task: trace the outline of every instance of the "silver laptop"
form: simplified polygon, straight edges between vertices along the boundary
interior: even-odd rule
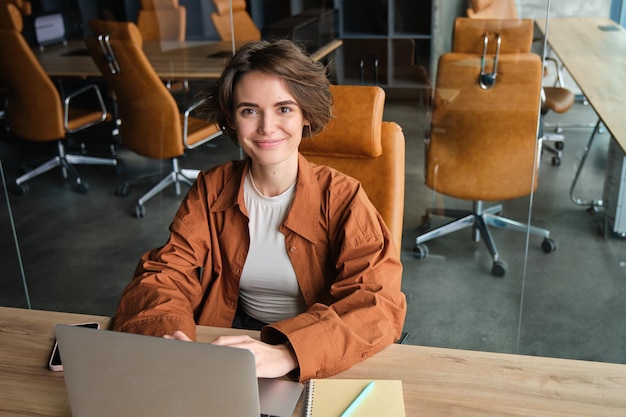
[[[64,376],[73,417],[201,416],[238,417],[250,417],[269,416],[290,417],[297,404],[303,387],[300,383],[277,379],[257,379],[253,354],[248,350],[110,331],[63,325],[56,325],[56,333],[64,371]]]

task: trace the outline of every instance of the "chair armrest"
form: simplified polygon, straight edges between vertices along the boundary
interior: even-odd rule
[[[100,90],[96,84],[88,84],[68,94],[64,99],[64,125],[65,129],[69,132],[74,131],[69,127],[69,123],[70,109],[72,100],[78,97],[85,95],[89,93],[93,90],[95,93],[101,113],[100,122],[106,120],[108,113],[102,96]]]
[[[222,134],[221,130],[217,129],[217,125],[215,125],[215,132],[209,134],[201,140],[196,141],[192,144],[189,143],[188,136],[190,132],[190,121],[192,112],[205,102],[205,99],[198,100],[200,101],[195,102],[185,109],[182,115],[183,117],[183,144],[186,149],[192,149],[197,147],[221,135]],[[202,123],[200,119],[196,119],[194,123],[194,131],[198,130],[198,123]],[[206,124],[204,127],[200,127],[200,130],[205,129],[207,134],[209,130]]]
[[[551,57],[546,57],[545,60],[546,63],[552,63],[554,66],[557,74],[557,78],[554,85],[556,87],[564,87],[564,78],[562,68],[563,67],[559,65],[559,63],[555,58]]]
[[[183,114],[183,141],[185,149],[191,149],[195,147],[200,145],[202,143],[199,143],[191,147],[188,142],[189,124],[189,118],[192,112],[196,109],[206,101],[206,99],[202,99],[193,103],[188,107],[185,110]]]

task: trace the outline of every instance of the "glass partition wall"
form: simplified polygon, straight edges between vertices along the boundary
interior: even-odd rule
[[[560,165],[553,165],[551,153],[538,154],[537,190],[531,195],[502,201],[504,216],[548,229],[559,247],[550,254],[542,250],[542,238],[505,229],[493,229],[494,240],[508,268],[504,277],[492,276],[492,259],[483,242],[473,243],[470,228],[428,242],[428,256],[418,260],[413,252],[417,236],[423,232],[423,215],[429,206],[469,209],[472,203],[435,193],[426,184],[424,135],[431,109],[425,91],[429,81],[435,82],[436,63],[442,53],[451,50],[453,18],[465,14],[466,1],[435,0],[431,4],[429,18],[411,19],[413,1],[388,0],[368,2],[329,1],[338,11],[340,35],[344,34],[344,46],[334,57],[339,83],[371,83],[367,66],[360,75],[351,45],[371,44],[385,50],[377,83],[388,90],[385,119],[401,124],[406,138],[406,188],[403,244],[401,255],[404,267],[403,288],[409,304],[405,330],[411,333],[407,343],[467,349],[619,362],[626,362],[626,331],[620,322],[626,311],[626,242],[613,231],[602,206],[591,210],[572,201],[569,189],[594,123],[598,117],[564,67],[564,85],[575,93],[578,99],[568,113],[547,112],[540,121],[546,132],[564,134],[565,140]],[[119,295],[130,278],[142,253],[163,243],[168,234],[167,228],[182,196],[168,190],[149,202],[144,219],[134,218],[135,201],[149,186],[144,183],[133,184],[128,198],[114,195],[121,183],[153,170],[165,172],[165,162],[146,160],[120,147],[117,152],[126,169],[120,175],[105,167],[78,167],[92,187],[85,196],[71,191],[55,170],[34,181],[27,195],[17,196],[3,184],[3,196],[9,197],[0,206],[2,258],[2,305],[113,315]],[[590,198],[603,198],[610,134],[600,131],[574,193]],[[239,157],[239,150],[225,137],[206,147],[192,151],[181,161],[185,166],[202,169]],[[21,169],[20,163],[41,155],[13,138],[3,138],[1,156],[8,187]],[[357,3],[364,15],[375,16],[366,9],[369,3],[387,18],[364,37],[347,30],[355,25],[352,3]],[[548,0],[526,0],[515,3],[519,17],[546,21],[550,5]],[[549,17],[581,16],[584,2],[577,5],[553,6]],[[608,1],[592,10],[584,9],[584,15],[608,16]],[[426,68],[427,79],[410,76],[413,63]],[[543,81],[546,86],[554,84],[555,71],[549,67]],[[532,49],[543,57],[545,47],[539,35]],[[445,223],[444,219],[432,215],[430,228]],[[87,151],[103,152],[103,148],[87,143]],[[557,52],[547,48],[546,56],[558,58]],[[415,52],[405,51],[413,43]]]

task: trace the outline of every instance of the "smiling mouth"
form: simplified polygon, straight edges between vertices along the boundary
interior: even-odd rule
[[[279,139],[275,140],[270,140],[258,141],[254,143],[259,147],[264,148],[269,148],[274,147],[279,144],[283,142],[283,139]]]

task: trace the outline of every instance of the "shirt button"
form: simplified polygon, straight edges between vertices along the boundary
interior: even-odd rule
[[[291,252],[295,252],[296,251],[296,247],[290,247],[289,250]]]
[[[322,376],[322,371],[320,370],[319,369],[316,373],[316,377],[321,378]]]
[[[361,354],[362,358],[363,359],[367,358],[368,354],[369,353],[365,352]]]

